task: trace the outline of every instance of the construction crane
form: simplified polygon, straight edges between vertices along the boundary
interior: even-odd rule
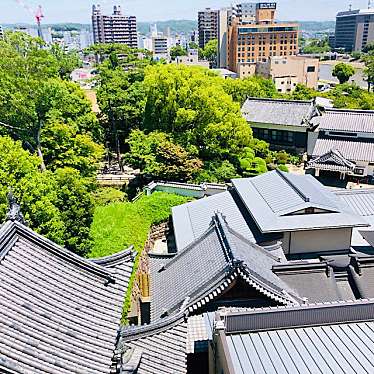
[[[43,39],[44,41],[41,25],[42,18],[44,18],[41,5],[40,4],[35,12],[34,12],[28,4],[27,4],[22,0],[15,0],[18,4],[28,11],[35,19],[37,24],[38,34],[39,38]]]
[[[41,5],[39,5],[35,14],[35,18],[37,23],[38,31],[38,37],[44,40],[42,30],[41,24],[42,18],[44,18]]]

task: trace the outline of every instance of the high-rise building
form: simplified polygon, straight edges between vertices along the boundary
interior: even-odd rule
[[[290,56],[298,54],[298,43],[299,25],[294,23],[275,23],[276,3],[262,2],[256,4],[255,17],[253,23],[250,19],[250,12],[253,12],[252,3],[248,8],[248,12],[246,16],[242,14],[240,18],[234,13],[229,17],[226,35],[221,42],[221,46],[219,59],[221,68],[227,67],[232,71],[236,72],[240,77],[246,77],[254,74],[256,69],[256,63],[267,61],[269,57],[278,56]],[[223,48],[226,43],[226,50]],[[223,55],[221,57],[221,50]]]
[[[199,43],[199,47],[203,49],[209,41],[214,39],[218,39],[218,19],[219,11],[208,8],[204,10],[198,12],[198,21]]]
[[[235,4],[237,5],[233,7],[233,11],[234,15],[238,18],[240,24],[247,23],[255,23],[256,17],[257,3],[253,2],[243,2],[245,3],[241,3]]]
[[[127,16],[123,15],[120,6],[114,6],[113,14],[108,16],[101,13],[101,9],[99,5],[93,5],[92,20],[94,43],[123,43],[133,48],[137,48],[137,24],[135,16]]]
[[[374,9],[364,9],[362,10],[352,10],[340,12],[338,13],[336,18],[335,41],[335,48],[342,48],[347,52],[360,51],[369,43],[374,40]]]

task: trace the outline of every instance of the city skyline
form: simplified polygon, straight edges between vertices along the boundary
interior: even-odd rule
[[[94,3],[102,4],[103,11],[110,13],[113,5],[120,4],[127,15],[136,15],[139,21],[160,21],[174,19],[196,19],[198,11],[207,7],[218,8],[230,5],[231,1],[225,0],[191,0],[187,3],[179,1],[177,5],[175,1],[167,0],[158,1],[152,0],[133,0],[119,1],[107,0],[94,2],[90,0],[64,0],[64,2],[57,2],[53,0],[2,0],[0,23],[33,23],[33,18],[31,9],[36,9],[39,4],[42,5],[45,14],[44,23],[60,23],[67,22],[90,23],[91,9]],[[348,9],[350,3],[353,8],[367,8],[368,0],[313,0],[313,2],[302,0],[278,0],[278,19],[289,20],[311,21],[334,20],[337,12],[343,10]],[[22,2],[29,6],[29,11],[19,3]],[[157,7],[153,6],[156,2],[159,3]]]

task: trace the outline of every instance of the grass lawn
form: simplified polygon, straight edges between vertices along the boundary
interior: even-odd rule
[[[148,236],[149,231],[152,225],[161,223],[169,218],[172,207],[186,203],[192,199],[180,196],[161,192],[157,192],[149,196],[143,196],[135,202],[113,203],[106,206],[100,206],[95,209],[94,218],[91,228],[91,234],[94,240],[94,246],[88,257],[93,258],[107,256],[116,253],[134,244],[134,249],[140,254],[144,246]],[[137,256],[124,303],[122,323],[127,324],[127,315],[130,307],[131,293],[132,288],[139,261],[139,256]]]
[[[96,207],[93,223],[91,227],[91,234],[94,240],[94,246],[88,257],[93,258],[107,256],[116,253],[134,244],[135,251],[140,252],[143,248],[150,229],[152,225],[160,223],[168,219],[171,213],[171,208],[189,201],[191,199],[181,196],[161,192],[157,192],[149,196],[143,196],[135,202],[115,203],[105,206]]]

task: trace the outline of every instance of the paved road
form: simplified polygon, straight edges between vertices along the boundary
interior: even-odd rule
[[[334,66],[330,65],[322,64],[320,64],[320,68],[319,79],[322,80],[334,82],[338,83],[338,81],[334,76],[333,78],[332,73]],[[367,84],[364,80],[363,73],[361,69],[356,69],[356,74],[351,78],[350,82],[355,82],[361,87],[365,89],[367,89]]]

